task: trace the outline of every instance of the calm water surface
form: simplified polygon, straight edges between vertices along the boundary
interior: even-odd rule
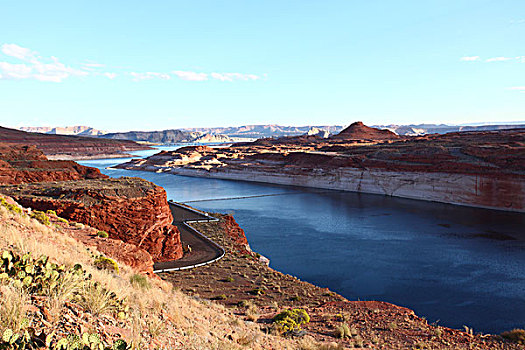
[[[237,221],[244,230],[253,249],[270,258],[272,267],[320,286],[327,287],[351,299],[388,301],[412,309],[432,322],[439,320],[439,324],[455,328],[467,325],[476,331],[499,332],[512,328],[525,328],[525,215],[380,196],[211,179],[206,179],[135,171],[103,169],[127,160],[110,160],[81,161],[82,164],[99,167],[104,173],[113,177],[138,176],[164,187],[170,199],[190,204],[204,210],[234,214]],[[276,194],[271,196],[223,200],[217,199],[226,198],[263,195]],[[141,156],[154,153],[146,150]]]

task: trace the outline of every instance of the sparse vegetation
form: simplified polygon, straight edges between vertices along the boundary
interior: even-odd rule
[[[134,274],[130,276],[130,282],[133,286],[143,290],[149,289],[151,286],[146,276],[139,274]]]
[[[49,218],[44,212],[36,210],[33,210],[30,215],[30,217],[35,219],[42,224],[48,226],[50,225],[50,221]]]
[[[108,238],[109,235],[108,234],[106,231],[98,231],[96,235],[101,238]]]
[[[273,322],[277,329],[281,334],[288,335],[301,330],[301,325],[305,324],[310,322],[310,318],[307,312],[303,309],[290,309],[281,312],[273,318]]]
[[[521,344],[525,344],[525,330],[523,329],[515,329],[501,333],[501,337],[515,343]]]
[[[93,263],[95,267],[113,272],[117,274],[119,273],[119,267],[117,263],[112,259],[104,256],[97,256],[99,257],[95,258],[94,263]]]

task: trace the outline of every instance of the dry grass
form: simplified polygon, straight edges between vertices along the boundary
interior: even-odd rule
[[[29,295],[20,288],[18,288],[12,285],[0,285],[0,325],[2,330],[8,328],[16,332],[20,331],[24,325],[28,323],[27,314],[29,303]]]
[[[74,233],[80,227],[71,227],[72,233],[65,228],[59,232],[54,230],[53,225],[48,227],[25,215],[14,214],[0,207],[0,249],[11,249],[20,253],[31,252],[33,256],[47,255],[55,262],[71,266],[78,263],[92,276],[92,280],[105,287],[107,291],[84,283],[81,292],[83,297],[79,304],[93,315],[112,314],[112,306],[108,301],[109,291],[114,292],[120,299],[125,299],[130,311],[127,320],[119,321],[126,330],[125,338],[136,349],[143,349],[153,342],[160,348],[173,349],[299,349],[298,341],[275,337],[264,333],[258,324],[241,321],[223,306],[215,303],[188,296],[173,288],[171,284],[157,279],[147,279],[147,284],[129,267],[119,262],[121,267],[119,275],[95,268],[92,264],[92,256],[100,253],[88,249],[72,237]],[[47,292],[49,299],[49,310],[53,317],[59,319],[64,304],[80,287],[73,276],[64,276],[60,286]],[[1,293],[11,293],[9,298],[2,298],[2,311],[1,319],[20,323],[26,313],[27,296],[5,286]],[[255,321],[258,313],[257,308],[255,304],[247,306]],[[312,341],[310,349],[315,349],[316,343]],[[14,316],[3,316],[12,313]]]

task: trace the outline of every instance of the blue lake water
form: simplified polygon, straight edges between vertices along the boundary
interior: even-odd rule
[[[386,301],[412,309],[432,322],[439,320],[440,325],[457,328],[467,325],[477,331],[494,333],[518,327],[525,328],[525,215],[375,195],[310,189],[225,180],[197,178],[136,171],[104,169],[109,166],[123,162],[128,159],[81,161],[85,165],[99,167],[104,173],[113,177],[137,176],[153,182],[165,188],[169,198],[208,211],[234,214],[236,220],[245,231],[250,244],[254,250],[270,258],[272,267],[320,286],[327,287],[350,299]],[[220,200],[226,198],[265,195],[273,196]],[[155,152],[146,151],[139,154],[145,156]]]

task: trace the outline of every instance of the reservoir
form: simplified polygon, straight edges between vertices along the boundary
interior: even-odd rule
[[[78,162],[84,165],[98,167],[104,173],[112,177],[137,176],[153,182],[166,189],[169,198],[211,212],[231,213],[245,232],[252,249],[269,258],[271,267],[322,287],[327,287],[351,300],[379,300],[410,308],[430,322],[453,328],[471,327],[476,332],[497,333],[514,328],[525,328],[525,214],[519,214],[383,196],[214,179],[198,178],[138,171],[105,169],[130,159],[108,159]],[[158,151],[138,152],[142,156],[150,155]]]

